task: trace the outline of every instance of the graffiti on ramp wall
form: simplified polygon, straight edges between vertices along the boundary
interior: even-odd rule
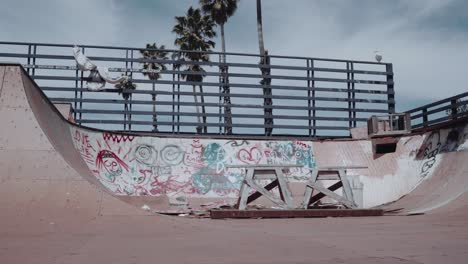
[[[228,169],[226,165],[285,164],[301,164],[304,168],[292,168],[285,175],[296,181],[304,180],[309,177],[310,169],[316,167],[311,142],[295,141],[226,140],[214,139],[184,139],[143,137],[94,132],[72,127],[71,131],[74,145],[93,174],[104,186],[117,195],[184,195],[190,197],[237,197],[244,172],[240,169]]]

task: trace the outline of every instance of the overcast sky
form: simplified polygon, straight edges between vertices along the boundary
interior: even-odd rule
[[[373,60],[373,50],[381,50],[385,62],[392,62],[394,66],[397,98],[397,110],[406,110],[424,103],[468,91],[468,0],[362,0],[356,1],[346,0],[262,0],[265,47],[274,55],[293,55],[313,57],[326,57],[342,59]],[[175,36],[171,32],[175,16],[183,15],[189,6],[199,4],[194,0],[146,0],[136,1],[114,0],[0,0],[0,41],[14,41],[108,45],[143,47],[148,41],[172,47]],[[227,50],[234,52],[258,53],[258,44],[256,26],[255,0],[241,0],[237,12],[226,24]]]

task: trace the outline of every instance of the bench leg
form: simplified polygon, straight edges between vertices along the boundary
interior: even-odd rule
[[[240,210],[245,210],[247,205],[247,202],[249,194],[249,190],[248,179],[252,179],[254,174],[254,169],[252,168],[248,168],[250,169],[247,169],[246,175],[243,181],[240,189],[238,202],[237,204],[237,208]]]
[[[351,202],[353,206],[352,207],[352,208],[356,208],[357,206],[355,203],[351,187],[350,183],[346,174],[346,171],[344,170],[339,170],[339,175],[341,182],[342,180],[343,188],[343,194],[344,198]]]
[[[307,182],[305,191],[302,204],[301,203],[301,208],[306,209],[308,209],[309,203],[313,192],[313,188],[310,186],[308,185],[311,183],[315,183],[318,176],[318,170],[312,170],[311,176],[308,182]]]
[[[275,172],[279,183],[279,190],[281,194],[282,197],[281,197],[285,202],[288,208],[289,209],[290,209],[294,208],[291,191],[290,192],[289,187],[286,182],[284,176],[282,169],[278,168],[274,170],[276,171]]]

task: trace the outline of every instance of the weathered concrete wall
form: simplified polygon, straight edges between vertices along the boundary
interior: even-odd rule
[[[290,170],[287,174],[289,181],[305,182],[310,175],[310,169],[318,167],[339,166],[366,166],[368,169],[349,169],[348,174],[363,183],[363,207],[372,207],[394,201],[407,194],[426,179],[430,178],[441,161],[435,157],[444,149],[455,151],[466,150],[466,127],[457,128],[462,136],[455,143],[449,136],[452,130],[447,129],[425,134],[403,137],[398,141],[396,153],[374,155],[372,151],[372,144],[371,140],[349,141],[328,141],[316,142],[294,141],[265,141],[167,138],[128,136],[84,130],[76,127],[70,127],[75,147],[80,151],[89,168],[97,179],[112,192],[118,195],[167,195],[171,197],[183,196],[190,198],[236,198],[244,172],[238,169],[226,169],[227,164],[303,164],[304,168]]]
[[[118,195],[161,195],[215,198],[224,197],[236,198],[243,176],[241,169],[228,169],[225,165],[260,164],[301,164],[304,168],[292,168],[285,176],[292,176],[291,181],[308,179],[309,172],[315,165],[312,143],[299,141],[280,141],[240,140],[165,138],[131,136],[88,131],[75,127],[70,127],[75,147],[81,153],[89,168],[98,179],[110,190]]]

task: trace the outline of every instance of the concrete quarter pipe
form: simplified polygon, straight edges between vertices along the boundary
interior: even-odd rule
[[[149,260],[173,263],[188,262],[195,263],[309,263],[312,259],[318,263],[335,263],[341,261],[352,263],[388,263],[451,262],[464,263],[468,257],[467,202],[467,123],[399,138],[396,153],[376,155],[372,152],[372,142],[368,140],[317,141],[277,140],[235,140],[211,138],[177,138],[116,133],[79,127],[67,120],[48,100],[19,64],[1,64],[0,70],[0,208],[2,217],[0,233],[0,259],[2,263],[72,263],[93,262],[138,263]],[[308,178],[307,169],[321,166],[362,165],[368,169],[349,171],[363,186],[363,207],[381,206],[397,214],[427,214],[422,216],[349,219],[322,219],[272,220],[232,222],[152,216],[137,207],[145,204],[156,211],[171,208],[175,201],[182,200],[195,207],[207,202],[232,201],[237,195],[242,171],[226,171],[225,164],[285,163],[303,164],[305,169],[290,171],[295,199],[300,200],[303,190],[298,187]],[[288,245],[278,245],[285,239],[289,240]]]

